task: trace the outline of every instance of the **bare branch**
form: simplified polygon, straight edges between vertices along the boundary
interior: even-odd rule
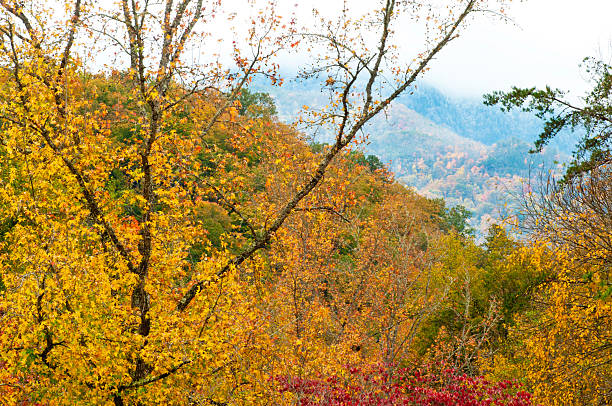
[[[379,42],[380,45],[376,61],[366,88],[366,105],[361,116],[343,139],[337,137],[336,142],[325,155],[310,179],[300,187],[291,199],[285,204],[269,227],[265,230],[260,238],[242,252],[233,258],[216,273],[218,278],[225,276],[231,269],[238,266],[251,257],[254,253],[268,245],[273,235],[284,223],[289,216],[303,199],[321,182],[328,167],[339,152],[351,142],[367,122],[385,108],[414,82],[430,62],[455,36],[456,31],[465,19],[473,10],[476,0],[469,0],[463,11],[456,19],[442,38],[420,63],[417,67],[401,86],[374,108],[369,109],[372,99],[371,94],[372,86],[378,75],[380,62],[384,56],[391,17],[396,0],[388,0],[384,14],[383,28]],[[177,304],[177,311],[185,310],[198,293],[212,281],[198,281],[191,286]],[[347,121],[349,112],[345,106],[343,123]]]
[[[67,64],[70,56],[71,49],[73,45],[76,33],[77,28],[77,24],[79,23],[81,11],[81,0],[76,0],[73,13],[70,22],[70,28],[67,42],[64,49],[61,61],[59,67],[58,72],[60,77],[62,75]]]

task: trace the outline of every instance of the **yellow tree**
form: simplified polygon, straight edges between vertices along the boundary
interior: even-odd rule
[[[533,233],[534,241],[517,259],[524,258],[539,268],[546,268],[551,278],[538,291],[534,306],[535,311],[520,318],[520,323],[514,331],[514,338],[519,340],[526,352],[519,359],[519,364],[539,401],[552,405],[609,404],[612,399],[612,377],[610,373],[612,360],[612,311],[610,269],[612,263],[610,201],[612,201],[609,164],[603,164],[598,168],[560,184],[551,180],[539,195],[528,195],[526,202],[528,226]]]
[[[324,34],[285,30],[282,38],[273,33],[282,27],[273,7],[252,19],[247,40],[255,52],[247,58],[235,48],[235,69],[227,70],[216,63],[197,66],[185,62],[187,49],[195,52],[194,37],[206,39],[206,22],[221,11],[219,1],[189,0],[156,2],[120,0],[108,10],[96,11],[88,1],[65,1],[66,18],[58,24],[38,1],[1,0],[1,121],[2,185],[0,196],[2,293],[0,297],[2,378],[12,389],[6,402],[43,400],[50,404],[172,404],[225,402],[265,403],[266,360],[258,348],[267,345],[267,336],[258,334],[267,322],[256,307],[258,272],[264,258],[258,253],[274,244],[274,238],[295,212],[313,209],[311,195],[321,188],[330,165],[355,139],[367,123],[414,83],[435,57],[456,36],[471,14],[486,7],[485,0],[452,1],[449,10],[393,0],[381,1],[373,13],[354,21],[345,14],[335,24],[323,22]],[[282,152],[294,152],[290,146],[280,145],[280,151],[269,146],[280,129],[238,117],[236,99],[253,74],[275,75],[273,58],[286,42],[296,46],[295,38],[331,54],[317,61],[310,73],[325,73],[332,97],[328,108],[314,114],[307,123],[325,125],[334,133],[334,141],[320,156],[300,162]],[[105,79],[94,79],[83,63],[92,57],[77,40],[85,32],[98,33],[127,57],[127,74],[109,67]],[[422,52],[410,63],[400,63],[393,40],[393,29],[403,19],[420,18],[432,29]],[[261,187],[254,163],[266,156],[275,156],[276,176],[289,176],[288,186],[279,200],[270,200]],[[225,230],[213,245],[202,217],[223,208],[238,230]],[[119,76],[127,84],[122,95],[108,98],[108,90]],[[366,29],[375,36],[359,35]]]

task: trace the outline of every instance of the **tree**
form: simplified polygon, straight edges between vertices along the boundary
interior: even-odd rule
[[[244,88],[240,92],[238,99],[240,103],[239,113],[242,115],[248,115],[254,117],[268,117],[275,116],[277,113],[276,106],[273,99],[268,93],[260,92],[251,92],[248,88]]]
[[[251,19],[246,41],[254,52],[248,59],[235,43],[231,70],[217,63],[186,64],[186,51],[195,49],[195,38],[210,38],[206,22],[220,13],[219,1],[187,0],[155,3],[121,0],[109,10],[95,11],[89,2],[77,0],[63,2],[69,15],[56,26],[40,2],[1,0],[0,50],[2,83],[0,91],[2,174],[0,205],[3,230],[0,259],[3,288],[0,298],[2,377],[14,390],[13,402],[43,400],[58,404],[115,404],[256,403],[264,399],[268,360],[260,349],[268,347],[265,318],[259,318],[257,272],[265,262],[264,254],[297,211],[316,210],[313,197],[323,186],[334,161],[351,145],[367,123],[407,90],[468,21],[468,17],[487,6],[484,0],[453,1],[446,16],[425,5],[386,0],[364,19],[352,19],[346,11],[336,23],[322,19],[323,32],[298,32],[290,22],[283,26],[272,5]],[[305,118],[305,123],[332,129],[335,141],[316,157],[292,154],[297,140],[283,136],[283,127],[259,118],[240,117],[238,97],[254,73],[277,79],[273,59],[280,49],[315,46],[323,52],[305,75],[325,75],[331,99],[328,107]],[[400,63],[393,39],[393,26],[409,18],[423,18],[432,29],[424,50],[410,63]],[[116,47],[128,63],[125,74],[112,66],[95,79],[84,63],[93,56],[78,40],[84,33],[100,34],[105,46]],[[213,239],[201,218],[212,212],[211,204],[226,211],[234,228]],[[284,190],[271,200],[262,177],[263,168],[273,169],[264,175],[290,178]],[[367,29],[374,37],[359,35]]]
[[[533,311],[518,317],[518,325],[511,329],[511,338],[527,350],[525,356],[516,360],[532,388],[537,400],[549,404],[607,404],[611,401],[612,383],[609,371],[611,361],[610,320],[610,277],[612,224],[610,220],[610,182],[612,111],[611,97],[612,73],[610,65],[593,58],[587,58],[584,62],[594,86],[580,105],[569,100],[564,92],[548,87],[544,90],[513,88],[509,93],[497,92],[485,96],[485,104],[501,104],[503,109],[518,108],[533,112],[545,121],[544,129],[534,147],[538,152],[565,128],[584,130],[584,134],[562,181],[558,182],[551,176],[540,180],[540,187],[530,185],[523,197],[522,221],[520,225],[532,241],[517,259],[530,257],[529,261],[549,277],[540,284],[532,303]]]
[[[450,208],[444,207],[444,201],[441,199],[441,207],[443,211],[442,217],[443,221],[443,227],[448,230],[452,230],[465,237],[474,235],[475,229],[469,225],[468,221],[473,215],[473,213],[461,205]]]
[[[550,404],[607,404],[611,401],[612,381],[610,367],[612,360],[612,319],[610,267],[612,263],[610,205],[612,200],[610,169],[609,165],[601,165],[581,177],[575,177],[560,185],[552,179],[538,192],[527,196],[525,205],[526,223],[534,241],[528,252],[535,266],[549,268],[550,280],[540,286],[534,305],[535,314],[521,316],[519,327],[513,331],[528,351],[522,366],[538,400]]]
[[[395,361],[410,363],[414,358],[413,341],[421,323],[444,298],[444,286],[432,286],[432,249],[422,242],[428,238],[435,239],[437,235],[436,205],[364,166],[354,166],[352,153],[338,158],[327,174],[328,181],[309,197],[308,209],[300,209],[277,235],[278,242],[266,253],[269,270],[263,269],[271,289],[262,291],[261,307],[270,320],[272,350],[281,360],[274,368],[276,374],[303,377],[334,374],[349,361],[378,363]],[[286,191],[287,178],[275,177],[269,186],[281,200]]]
[[[589,94],[585,97],[583,105],[577,105],[566,97],[566,92],[548,87],[543,90],[534,88],[521,88],[513,87],[510,92],[503,92],[497,91],[485,96],[485,104],[490,105],[501,104],[503,110],[507,111],[513,108],[520,108],[524,111],[535,112],[537,117],[544,120],[544,128],[535,144],[535,149],[531,152],[541,152],[543,147],[562,131],[567,128],[574,130],[579,128],[585,131],[574,155],[574,159],[567,168],[566,178],[582,174],[600,166],[609,164],[611,159],[610,149],[612,145],[612,67],[603,61],[592,58],[586,58],[584,62],[587,72],[590,76],[593,87]]]

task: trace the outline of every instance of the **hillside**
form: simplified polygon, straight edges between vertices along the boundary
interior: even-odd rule
[[[493,220],[504,216],[500,209],[513,204],[514,196],[521,191],[521,184],[528,178],[554,167],[560,162],[566,161],[571,148],[571,133],[565,132],[540,154],[527,154],[542,128],[540,122],[531,115],[521,112],[504,113],[495,108],[483,105],[479,100],[457,99],[446,96],[440,91],[430,86],[423,85],[417,87],[413,93],[399,98],[384,116],[377,117],[367,128],[368,140],[363,147],[365,153],[375,155],[393,171],[400,182],[416,189],[419,193],[431,198],[443,198],[449,206],[462,205],[473,213],[472,225],[482,236]],[[319,106],[326,104],[327,97],[312,80],[304,83],[290,82],[280,87],[271,87],[257,83],[253,89],[270,93],[275,100],[281,120],[289,122],[295,118],[304,104]],[[318,135],[317,143],[329,141],[329,136],[323,133]]]
[[[315,6],[310,18],[287,2],[179,0],[98,2],[73,0],[55,2],[0,0],[0,245],[0,406],[129,406],[184,405],[375,406],[612,405],[612,215],[612,66],[599,59],[584,60],[594,88],[577,102],[555,87],[521,89],[497,71],[501,90],[474,100],[452,97],[420,82],[465,32],[480,25],[477,19],[505,16],[507,0],[480,0],[337,2],[341,9]],[[484,74],[470,83],[454,63],[445,75],[475,93],[485,85]],[[281,69],[291,57],[301,65],[299,82]],[[406,35],[402,28],[421,29],[423,36]],[[410,41],[416,47],[413,55],[399,46]],[[568,134],[583,135],[574,149]],[[525,179],[544,179],[544,184],[524,184]],[[530,156],[531,144],[544,152]]]

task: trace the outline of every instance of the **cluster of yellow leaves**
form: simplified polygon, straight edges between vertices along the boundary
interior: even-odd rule
[[[591,282],[586,280],[588,273],[601,274],[602,270],[584,266],[579,260],[569,257],[570,253],[561,252],[550,259],[549,266],[553,267],[555,276],[554,280],[543,287],[538,296],[543,304],[539,306],[535,316],[525,316],[515,334],[523,341],[525,350],[525,362],[521,365],[527,381],[532,387],[537,399],[545,404],[557,405],[595,403],[604,404],[610,401],[610,390],[612,378],[610,371],[610,348],[612,325],[612,301],[608,298],[597,297],[601,287],[595,279]]]
[[[192,129],[216,111],[205,99],[193,98],[191,121],[183,121],[181,110],[168,115],[150,156],[157,199],[149,223],[154,241],[146,285],[151,330],[145,337],[137,332],[142,321],[133,306],[138,277],[129,270],[126,257],[137,263],[141,258],[141,212],[148,207],[137,189],[144,176],[139,166],[142,122],[123,87],[104,78],[85,75],[74,65],[69,77],[70,113],[63,119],[49,99],[49,89],[35,81],[29,86],[27,103],[10,97],[16,82],[7,79],[1,108],[12,111],[16,122],[6,124],[2,131],[3,174],[0,201],[3,222],[15,222],[3,236],[1,254],[3,290],[0,303],[2,314],[2,379],[14,383],[14,401],[44,401],[54,404],[108,404],[123,387],[123,402],[181,404],[187,398],[203,403],[213,399],[265,404],[273,394],[273,377],[281,375],[331,374],[347,363],[393,361],[405,358],[422,312],[434,298],[435,291],[422,294],[428,258],[423,235],[436,229],[431,203],[392,183],[384,172],[375,173],[343,156],[331,167],[324,183],[299,206],[266,253],[220,279],[216,274],[236,250],[252,238],[242,218],[226,208],[232,207],[254,225],[265,224],[315,169],[319,157],[287,127],[265,121],[239,118],[229,110],[225,124],[213,130],[203,144]],[[122,256],[102,223],[92,216],[91,208],[66,160],[73,164],[102,211],[102,216],[128,254]],[[206,280],[206,286],[186,312],[177,312],[177,301],[193,280]],[[143,360],[153,380],[131,389],[134,359]],[[103,105],[98,96],[113,87],[114,106]],[[61,147],[55,151],[39,132]],[[220,230],[213,229],[209,220],[215,215]]]
[[[91,77],[74,64],[63,85],[68,99],[64,112],[54,98],[49,71],[26,65],[4,77],[0,108],[5,115],[1,135],[2,172],[0,194],[0,218],[3,228],[0,250],[1,382],[10,382],[12,401],[44,401],[50,404],[108,404],[122,390],[125,402],[183,404],[188,396],[205,399],[230,393],[236,399],[262,392],[254,390],[245,395],[239,391],[245,381],[266,382],[260,375],[265,369],[258,364],[258,346],[265,346],[265,338],[255,341],[251,333],[267,321],[255,314],[255,296],[248,276],[238,275],[234,268],[220,281],[216,272],[228,261],[233,247],[242,245],[241,238],[219,214],[224,226],[215,248],[204,223],[221,207],[201,198],[211,194],[211,182],[218,182],[221,192],[234,200],[234,194],[246,188],[239,172],[247,166],[246,159],[223,153],[216,154],[218,173],[207,183],[193,177],[203,171],[196,154],[204,149],[200,140],[190,128],[197,116],[187,124],[176,115],[169,115],[150,155],[156,203],[148,222],[153,238],[144,298],[134,296],[139,279],[128,264],[142,261],[142,212],[150,208],[138,190],[143,180],[140,140],[145,122],[129,99],[130,89],[101,77]],[[208,286],[186,312],[177,311],[177,302],[193,280],[207,280]],[[151,328],[146,336],[138,331],[143,322],[133,305],[140,300],[148,300]],[[94,86],[114,88],[115,106],[101,105]],[[136,358],[146,365],[152,382],[134,382],[133,369]],[[199,100],[204,117],[214,111]]]
[[[204,72],[180,63],[183,49],[202,13],[202,2],[158,3],[121,1],[101,25],[118,23],[125,32],[114,37],[113,27],[104,32],[115,42],[125,34],[128,40],[117,45],[129,55],[130,67],[124,71],[92,76],[72,48],[77,31],[96,18],[81,18],[81,0],[63,2],[72,13],[67,24],[55,24],[39,3],[2,2],[0,103],[0,382],[10,388],[7,402],[57,405],[94,404],[267,404],[274,401],[275,376],[331,374],[347,363],[402,363],[414,356],[411,345],[420,325],[440,296],[439,285],[430,285],[432,254],[427,241],[439,233],[436,205],[395,184],[387,173],[368,169],[343,152],[366,122],[401,92],[407,89],[480,1],[458,6],[466,11],[440,38],[440,45],[421,55],[421,66],[410,77],[397,72],[402,88],[386,98],[371,89],[385,86],[376,78],[394,58],[384,47],[394,2],[372,16],[385,17],[375,25],[383,30],[379,54],[364,43],[362,57],[346,49],[358,72],[373,72],[365,92],[351,91],[349,103],[338,93],[322,117],[342,129],[329,155],[314,152],[295,132],[273,120],[240,116],[236,96],[255,70],[271,76],[277,65],[262,66],[283,45],[281,40],[267,50],[263,40],[277,28],[278,18],[254,20],[249,42],[257,51],[252,60],[234,52],[240,79],[214,64]],[[358,43],[363,36],[355,31],[342,40]],[[205,78],[205,83],[176,83],[194,76]],[[150,5],[165,15],[157,20]],[[216,90],[223,81],[230,94]],[[256,41],[261,24],[264,39]]]
[[[612,333],[612,298],[610,294],[610,242],[612,238],[609,213],[610,181],[609,168],[604,167],[560,188],[556,195],[544,196],[535,213],[538,227],[535,231],[536,239],[508,258],[511,263],[525,262],[549,275],[536,291],[531,310],[519,316],[509,338],[513,353],[497,357],[495,370],[502,376],[521,377],[533,392],[537,401],[549,405],[609,404],[612,400]]]

